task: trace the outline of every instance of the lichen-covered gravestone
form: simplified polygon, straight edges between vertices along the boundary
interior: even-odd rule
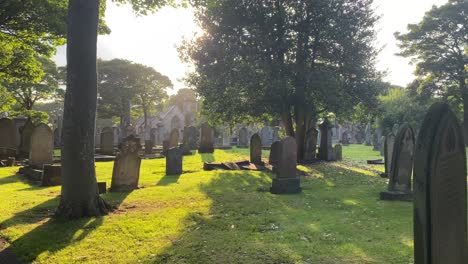
[[[296,170],[297,160],[297,147],[295,138],[291,137],[285,137],[280,141],[279,152],[279,158],[277,166],[275,166],[275,173],[277,177],[273,178],[272,185],[270,192],[274,194],[286,194],[297,193],[301,191],[300,182],[300,178],[297,174],[297,168]]]
[[[307,162],[311,162],[315,160],[316,160],[316,156],[317,142],[318,131],[314,128],[310,128],[306,133],[305,148],[304,157],[304,161]]]
[[[50,127],[47,124],[41,123],[34,127],[31,137],[31,145],[29,159],[29,164],[33,167],[42,169],[44,164],[53,164],[53,148],[54,150],[53,141],[53,133]]]
[[[238,136],[238,147],[241,148],[247,148],[248,146],[248,132],[246,127],[242,127],[239,131]]]
[[[326,161],[332,161],[334,160],[334,156],[332,142],[332,126],[329,121],[326,117],[323,122],[320,126],[320,132],[321,138],[319,156],[320,159]]]
[[[411,179],[413,168],[413,160],[415,144],[413,129],[407,124],[405,124],[400,129],[395,139],[393,150],[391,167],[389,177],[388,191],[380,192],[380,199],[385,200],[395,200],[412,201],[411,183]]]
[[[123,140],[123,141],[119,146],[119,152],[115,159],[113,169],[111,187],[111,191],[130,191],[138,188],[139,177],[140,171],[141,159],[138,154],[141,149],[140,139],[132,135]]]
[[[20,152],[21,156],[25,157],[29,157],[29,155],[31,144],[31,137],[34,126],[31,120],[29,118],[28,120],[24,126],[20,128],[20,138],[21,136],[20,143]]]
[[[168,148],[178,147],[179,141],[179,130],[175,128],[171,130],[169,138],[169,144]]]
[[[262,163],[261,157],[262,153],[262,142],[260,136],[256,133],[253,135],[252,135],[250,143],[250,162],[252,163],[261,165]]]
[[[207,123],[203,123],[201,127],[201,135],[200,144],[198,152],[201,153],[213,153],[214,151],[214,132],[212,127]]]
[[[101,132],[100,141],[100,152],[103,154],[113,154],[114,152],[114,132],[112,128],[110,127],[104,127]]]
[[[447,104],[441,103],[436,103],[428,111],[418,135],[414,165],[414,264],[468,264],[467,225],[467,188],[466,153],[462,130],[456,117]]]
[[[183,162],[183,155],[182,151],[179,147],[175,147],[169,149],[166,156],[166,175],[178,175],[182,174],[183,170],[182,166]]]
[[[395,136],[392,131],[386,137],[384,143],[384,155],[385,167],[385,171],[382,176],[385,177],[389,177],[391,171],[391,167],[392,161],[393,151],[395,140]]]
[[[13,157],[16,155],[16,131],[14,123],[11,119],[5,118],[1,118],[0,121],[0,158],[4,158]]]
[[[279,154],[280,148],[280,141],[275,141],[271,146],[269,158],[269,164],[273,165],[274,166],[278,164],[278,161],[280,157],[280,152]]]

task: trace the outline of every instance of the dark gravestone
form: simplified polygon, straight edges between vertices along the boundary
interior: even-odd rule
[[[414,146],[415,146],[413,129],[407,124],[405,124],[400,129],[395,139],[392,157],[391,170],[390,174],[388,175],[389,179],[389,184],[388,191],[380,192],[380,199],[385,200],[399,200],[410,201],[412,200],[411,185],[411,179],[413,166]]]
[[[54,150],[53,141],[53,133],[51,129],[47,124],[42,123],[34,127],[33,132],[31,138],[31,144],[29,160],[29,164],[36,168],[42,169],[43,164],[53,164],[53,148]]]
[[[320,126],[321,140],[320,145],[319,158],[322,160],[326,161],[330,161],[334,160],[334,156],[332,144],[332,126],[329,121],[326,117],[323,122]]]
[[[200,146],[198,152],[201,153],[213,153],[214,151],[214,132],[212,127],[207,124],[209,123],[203,123],[201,127],[201,133]]]
[[[280,157],[280,141],[275,141],[271,146],[269,158],[269,164],[274,165],[274,166],[277,165]]]
[[[22,157],[29,157],[29,155],[31,144],[31,137],[34,126],[31,120],[29,118],[28,120],[24,126],[20,128],[20,153]]]
[[[176,147],[178,147],[179,143],[179,130],[175,128],[173,130],[172,128],[169,138],[169,143],[168,148],[170,149]]]
[[[248,146],[248,131],[246,127],[242,127],[239,131],[238,136],[238,147],[241,148],[247,148]]]
[[[278,163],[275,167],[275,173],[277,177],[273,178],[272,185],[270,192],[274,194],[286,194],[297,193],[301,191],[300,182],[300,178],[297,174],[297,147],[295,138],[291,137],[285,137],[280,141],[279,152],[280,153]]]
[[[41,185],[44,186],[56,186],[61,185],[61,165],[44,165],[43,168],[42,181]]]
[[[340,144],[336,144],[334,147],[334,160],[341,161],[342,159],[342,145]]]
[[[344,131],[342,134],[342,139],[341,141],[343,145],[349,145],[350,143],[349,133],[348,131]]]
[[[306,135],[305,144],[304,161],[307,162],[311,162],[315,160],[316,160],[317,141],[318,131],[314,128],[312,128],[307,131]]]
[[[391,168],[395,139],[393,132],[391,132],[386,136],[384,144],[384,155],[385,167],[385,171],[383,175],[381,176],[385,177],[388,177],[391,173]]]
[[[97,182],[99,194],[105,194],[107,191],[106,182]]]
[[[262,154],[262,142],[260,137],[257,133],[253,135],[252,135],[250,143],[250,162],[256,164],[262,164],[261,156]]]
[[[0,158],[6,158],[17,155],[16,154],[16,129],[14,123],[11,119],[5,118],[1,118],[0,121]]]
[[[467,187],[466,154],[462,130],[456,117],[447,104],[437,103],[431,107],[426,115],[419,133],[415,152],[414,169],[414,264],[468,264],[467,225]]]
[[[169,148],[169,140],[163,140],[163,142],[162,147],[163,145],[162,154],[165,155],[166,155]]]
[[[170,148],[166,156],[166,175],[179,175],[183,173],[183,167],[182,169],[183,159],[183,154],[181,149],[177,147],[173,147],[175,148]]]
[[[189,127],[185,127],[183,135],[183,143],[185,147],[186,148],[190,151],[191,150],[196,150],[197,148],[197,131],[195,127],[191,126]]]
[[[110,127],[104,127],[101,132],[100,139],[100,152],[103,154],[113,154],[114,152],[114,130]]]
[[[152,154],[153,150],[154,144],[152,140],[145,140],[145,154]]]
[[[138,188],[139,175],[140,171],[141,159],[138,154],[141,149],[140,139],[135,137],[132,135],[123,140],[123,141],[119,146],[120,151],[116,157],[114,163],[111,186],[111,191],[130,191]]]

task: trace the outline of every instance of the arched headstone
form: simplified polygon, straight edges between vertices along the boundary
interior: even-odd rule
[[[273,178],[272,185],[270,192],[274,194],[284,194],[297,193],[301,191],[300,182],[300,178],[297,174],[297,148],[296,139],[292,137],[285,137],[280,141],[279,150],[279,158],[275,171],[276,176],[277,177]]]
[[[114,163],[111,186],[111,191],[130,191],[138,188],[139,177],[140,171],[141,159],[138,154],[141,149],[140,139],[135,137],[132,135],[123,140],[123,141],[119,146],[120,151],[116,157]]]
[[[104,127],[101,132],[100,139],[100,152],[103,154],[113,154],[114,152],[114,130],[110,127]]]
[[[456,117],[447,104],[441,103],[436,103],[428,111],[419,132],[414,163],[414,244],[415,264],[439,264],[452,263],[457,264],[468,263],[467,226],[467,184],[466,153],[462,130]]]
[[[389,182],[388,191],[380,192],[380,198],[384,200],[400,200],[411,201],[412,199],[411,184],[411,179],[413,168],[413,160],[415,144],[414,133],[413,129],[407,124],[404,124],[400,129],[395,139],[391,161],[390,173],[388,174]]]
[[[248,132],[246,127],[242,127],[239,131],[238,136],[238,147],[241,148],[247,148],[249,143],[248,142]]]
[[[41,123],[34,127],[31,137],[31,145],[29,158],[29,162],[33,167],[42,168],[44,164],[53,164],[53,148],[54,150],[53,141],[53,133],[50,127],[47,124]]]
[[[262,154],[262,142],[260,137],[257,133],[253,135],[252,135],[250,143],[250,162],[256,164],[262,164],[261,156]]]

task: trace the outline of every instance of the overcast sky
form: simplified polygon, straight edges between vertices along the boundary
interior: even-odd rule
[[[182,63],[179,58],[176,47],[184,38],[190,39],[199,29],[194,21],[194,17],[191,9],[184,9],[164,8],[155,14],[143,17],[136,17],[129,6],[117,6],[109,0],[106,15],[106,22],[113,32],[109,35],[99,36],[98,43],[98,57],[105,59],[122,58],[150,66],[170,78],[174,85],[174,90],[168,91],[171,95],[178,89],[186,86],[181,80],[191,67]],[[382,17],[378,26],[378,45],[383,48],[377,66],[379,70],[386,70],[388,74],[385,80],[392,83],[404,86],[413,80],[413,74],[414,66],[409,65],[409,60],[395,55],[399,50],[393,35],[395,31],[405,32],[408,23],[417,23],[432,6],[445,4],[448,0],[375,0],[376,12]],[[65,50],[62,46],[58,51],[55,59],[60,66],[66,65]]]

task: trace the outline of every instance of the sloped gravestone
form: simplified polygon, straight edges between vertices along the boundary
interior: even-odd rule
[[[172,128],[169,138],[169,144],[168,148],[170,149],[171,148],[178,147],[179,139],[179,130],[175,128],[173,130]]]
[[[384,156],[385,168],[385,172],[380,176],[384,177],[388,177],[391,173],[392,158],[395,141],[395,137],[392,131],[386,137],[384,143]]]
[[[400,129],[395,139],[392,156],[391,171],[389,175],[389,182],[388,191],[380,192],[380,199],[385,200],[396,200],[411,201],[412,199],[411,184],[411,179],[413,168],[413,160],[415,144],[414,141],[414,131],[408,124],[404,124]]]
[[[280,148],[280,141],[275,141],[271,146],[269,158],[269,164],[273,165],[273,166],[277,165],[279,158],[280,152],[279,154]]]
[[[11,119],[5,118],[1,118],[0,121],[0,158],[4,158],[13,157],[16,155],[16,132],[14,123]]]
[[[317,141],[318,131],[314,128],[312,128],[307,131],[306,136],[304,157],[304,161],[307,162],[311,162],[315,160],[316,160]]]
[[[182,174],[183,170],[182,163],[183,165],[183,159],[182,150],[178,147],[173,147],[175,148],[170,148],[166,156],[166,175],[178,175]]]
[[[100,137],[100,152],[103,154],[113,154],[114,152],[114,132],[112,128],[110,127],[104,127],[102,130]]]
[[[414,168],[414,264],[468,264],[467,221],[467,187],[466,154],[462,130],[456,117],[447,104],[441,103],[436,103],[428,111],[419,132],[415,153]]]
[[[201,136],[199,149],[199,153],[213,153],[214,151],[214,132],[212,127],[207,124],[209,123],[203,123],[201,127]]]
[[[252,135],[250,143],[250,162],[256,164],[262,164],[261,156],[262,154],[262,142],[260,137],[257,133],[253,135]]]
[[[272,186],[269,191],[274,194],[288,194],[297,193],[301,191],[300,182],[300,178],[297,174],[297,168],[296,170],[297,160],[297,147],[295,138],[291,137],[285,137],[280,141],[279,152],[279,158],[277,166],[275,168],[275,172],[276,176],[272,182]]]
[[[32,167],[42,169],[44,164],[53,164],[53,148],[54,150],[53,141],[53,133],[51,129],[48,125],[42,123],[34,127],[33,132],[31,136],[31,146],[30,150],[29,163]]]
[[[140,171],[141,159],[138,154],[141,149],[140,139],[135,137],[132,135],[123,140],[123,141],[119,146],[119,152],[115,159],[113,169],[111,186],[110,191],[130,191],[138,188],[139,177]]]
[[[247,148],[248,146],[248,131],[246,127],[243,127],[239,130],[238,135],[238,147],[241,148]]]

